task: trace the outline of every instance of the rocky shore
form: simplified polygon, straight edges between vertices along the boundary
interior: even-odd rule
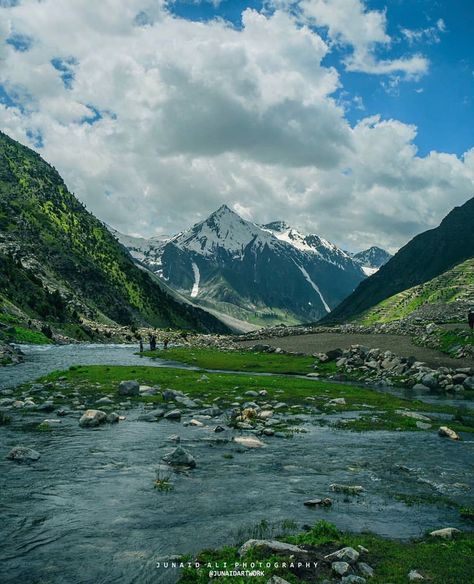
[[[13,365],[23,362],[23,356],[22,352],[18,349],[9,344],[5,343],[0,343],[0,366],[4,366]]]

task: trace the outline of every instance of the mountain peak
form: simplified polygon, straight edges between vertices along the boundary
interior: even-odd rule
[[[266,229],[277,232],[283,232],[291,229],[291,227],[287,222],[278,220],[266,224],[262,226],[265,230]]]

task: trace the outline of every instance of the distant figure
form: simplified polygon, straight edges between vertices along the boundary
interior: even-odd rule
[[[163,341],[163,347],[165,351],[168,348],[169,340],[170,339],[166,338]]]
[[[156,350],[156,337],[155,335],[151,335],[150,338],[150,350],[152,351]]]
[[[471,309],[468,314],[468,323],[471,330],[474,328],[474,313],[473,309]]]
[[[143,341],[140,337],[139,344],[139,351],[141,354],[144,350]]]

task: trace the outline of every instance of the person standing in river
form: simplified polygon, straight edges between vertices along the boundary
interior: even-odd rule
[[[163,349],[166,350],[168,348],[169,340],[170,339],[166,338],[163,341]]]
[[[143,342],[142,338],[140,338],[139,343],[139,351],[141,354],[144,350]]]
[[[471,330],[473,330],[474,326],[474,310],[472,309],[470,309],[468,315],[468,323]]]

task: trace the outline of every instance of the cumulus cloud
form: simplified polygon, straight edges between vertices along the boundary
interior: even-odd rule
[[[318,26],[327,28],[330,39],[335,43],[352,47],[353,52],[345,61],[347,70],[378,74],[385,74],[397,72],[402,72],[411,78],[424,74],[428,68],[428,60],[421,55],[405,56],[399,58],[379,61],[375,56],[375,50],[377,46],[390,46],[391,39],[387,32],[387,20],[385,11],[368,10],[362,0],[303,0],[300,5],[303,14],[306,19]]]
[[[350,0],[349,19],[337,9],[330,23],[329,0],[313,3],[321,25],[328,27],[330,39],[324,40],[317,30],[284,5],[270,13],[244,10],[241,28],[222,21],[192,22],[172,15],[163,3],[150,0],[75,0],[24,0],[20,3],[1,3],[0,18],[0,122],[5,132],[35,148],[60,171],[70,188],[100,218],[123,231],[136,234],[175,233],[203,217],[225,202],[258,223],[282,218],[354,250],[377,243],[393,250],[419,231],[435,225],[448,210],[474,194],[474,152],[461,157],[433,152],[422,159],[413,144],[417,128],[372,116],[351,127],[335,94],[342,86],[337,70],[323,63],[334,42],[348,44],[355,48],[348,69],[363,57],[366,69],[381,75],[399,71],[415,76],[423,67],[413,56],[390,61],[376,60],[371,51],[376,44],[389,45],[385,13],[366,10],[358,0]],[[12,31],[32,40],[26,48],[5,43]]]

